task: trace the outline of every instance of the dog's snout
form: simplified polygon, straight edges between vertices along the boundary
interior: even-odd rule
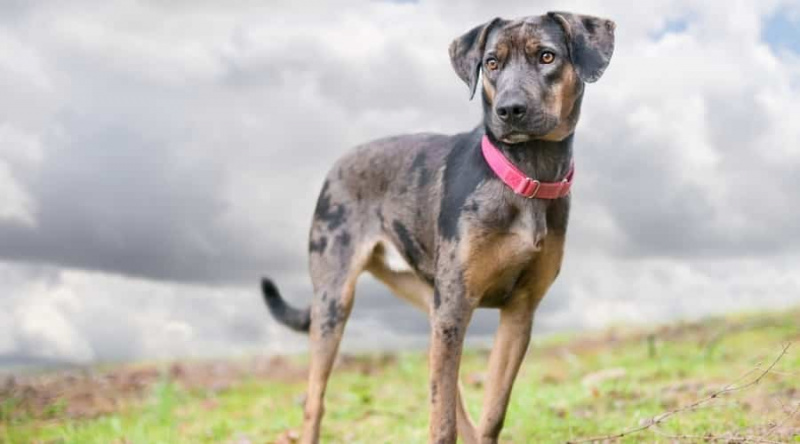
[[[528,110],[525,101],[520,98],[510,98],[499,103],[496,106],[495,111],[498,117],[503,121],[509,123],[519,122],[526,114]]]

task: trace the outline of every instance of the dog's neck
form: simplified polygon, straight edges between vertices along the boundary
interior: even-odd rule
[[[567,174],[573,159],[572,145],[574,133],[559,141],[534,140],[513,144],[508,144],[498,140],[485,128],[492,144],[496,147],[518,168],[530,178],[546,182],[560,181]]]

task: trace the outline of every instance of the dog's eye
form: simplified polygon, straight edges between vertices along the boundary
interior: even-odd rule
[[[498,66],[498,61],[494,58],[490,58],[486,60],[485,64],[487,68],[491,71],[493,71],[497,69],[499,65]]]
[[[539,59],[540,63],[545,64],[552,64],[555,59],[555,55],[553,52],[549,51],[544,51],[540,54]]]

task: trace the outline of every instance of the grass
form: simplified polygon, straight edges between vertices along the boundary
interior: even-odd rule
[[[660,426],[623,438],[620,442],[688,442],[714,438],[738,442],[746,435],[776,442],[800,442],[800,414],[791,415],[800,403],[800,311],[733,316],[642,330],[617,328],[607,331],[535,340],[515,386],[500,442],[527,443],[564,442],[578,438],[621,432],[668,410],[688,405],[778,357],[783,343],[796,343],[769,374],[756,386],[723,396],[696,410],[677,414]],[[19,378],[0,387],[0,443],[122,443],[291,442],[302,421],[301,403],[305,387],[302,358],[256,359],[249,361],[115,367],[76,375],[68,372]],[[363,443],[425,443],[427,436],[427,366],[423,352],[343,358],[330,381],[322,442]],[[481,349],[466,351],[461,372],[472,417],[478,418],[487,353]]]

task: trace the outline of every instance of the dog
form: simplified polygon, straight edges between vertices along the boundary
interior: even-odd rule
[[[474,28],[452,42],[448,51],[455,72],[467,85],[472,99],[480,82],[484,121],[472,131],[456,135],[420,134],[398,136],[363,144],[338,161],[327,176],[317,202],[310,232],[309,252],[314,294],[311,306],[303,311],[287,304],[270,278],[262,280],[262,291],[273,317],[290,328],[310,334],[310,368],[301,442],[318,443],[325,390],[352,305],[357,277],[365,269],[400,297],[428,314],[430,322],[429,370],[430,443],[455,443],[458,435],[466,443],[496,443],[504,422],[513,383],[529,344],[534,312],[559,273],[564,252],[574,167],[572,144],[586,83],[596,82],[608,66],[614,49],[614,21],[566,12],[550,12],[544,15],[512,20],[497,18]],[[490,359],[481,417],[476,427],[467,411],[457,378],[465,333],[475,308],[498,308],[501,317]],[[398,270],[386,263],[390,252],[397,251],[410,267]]]

